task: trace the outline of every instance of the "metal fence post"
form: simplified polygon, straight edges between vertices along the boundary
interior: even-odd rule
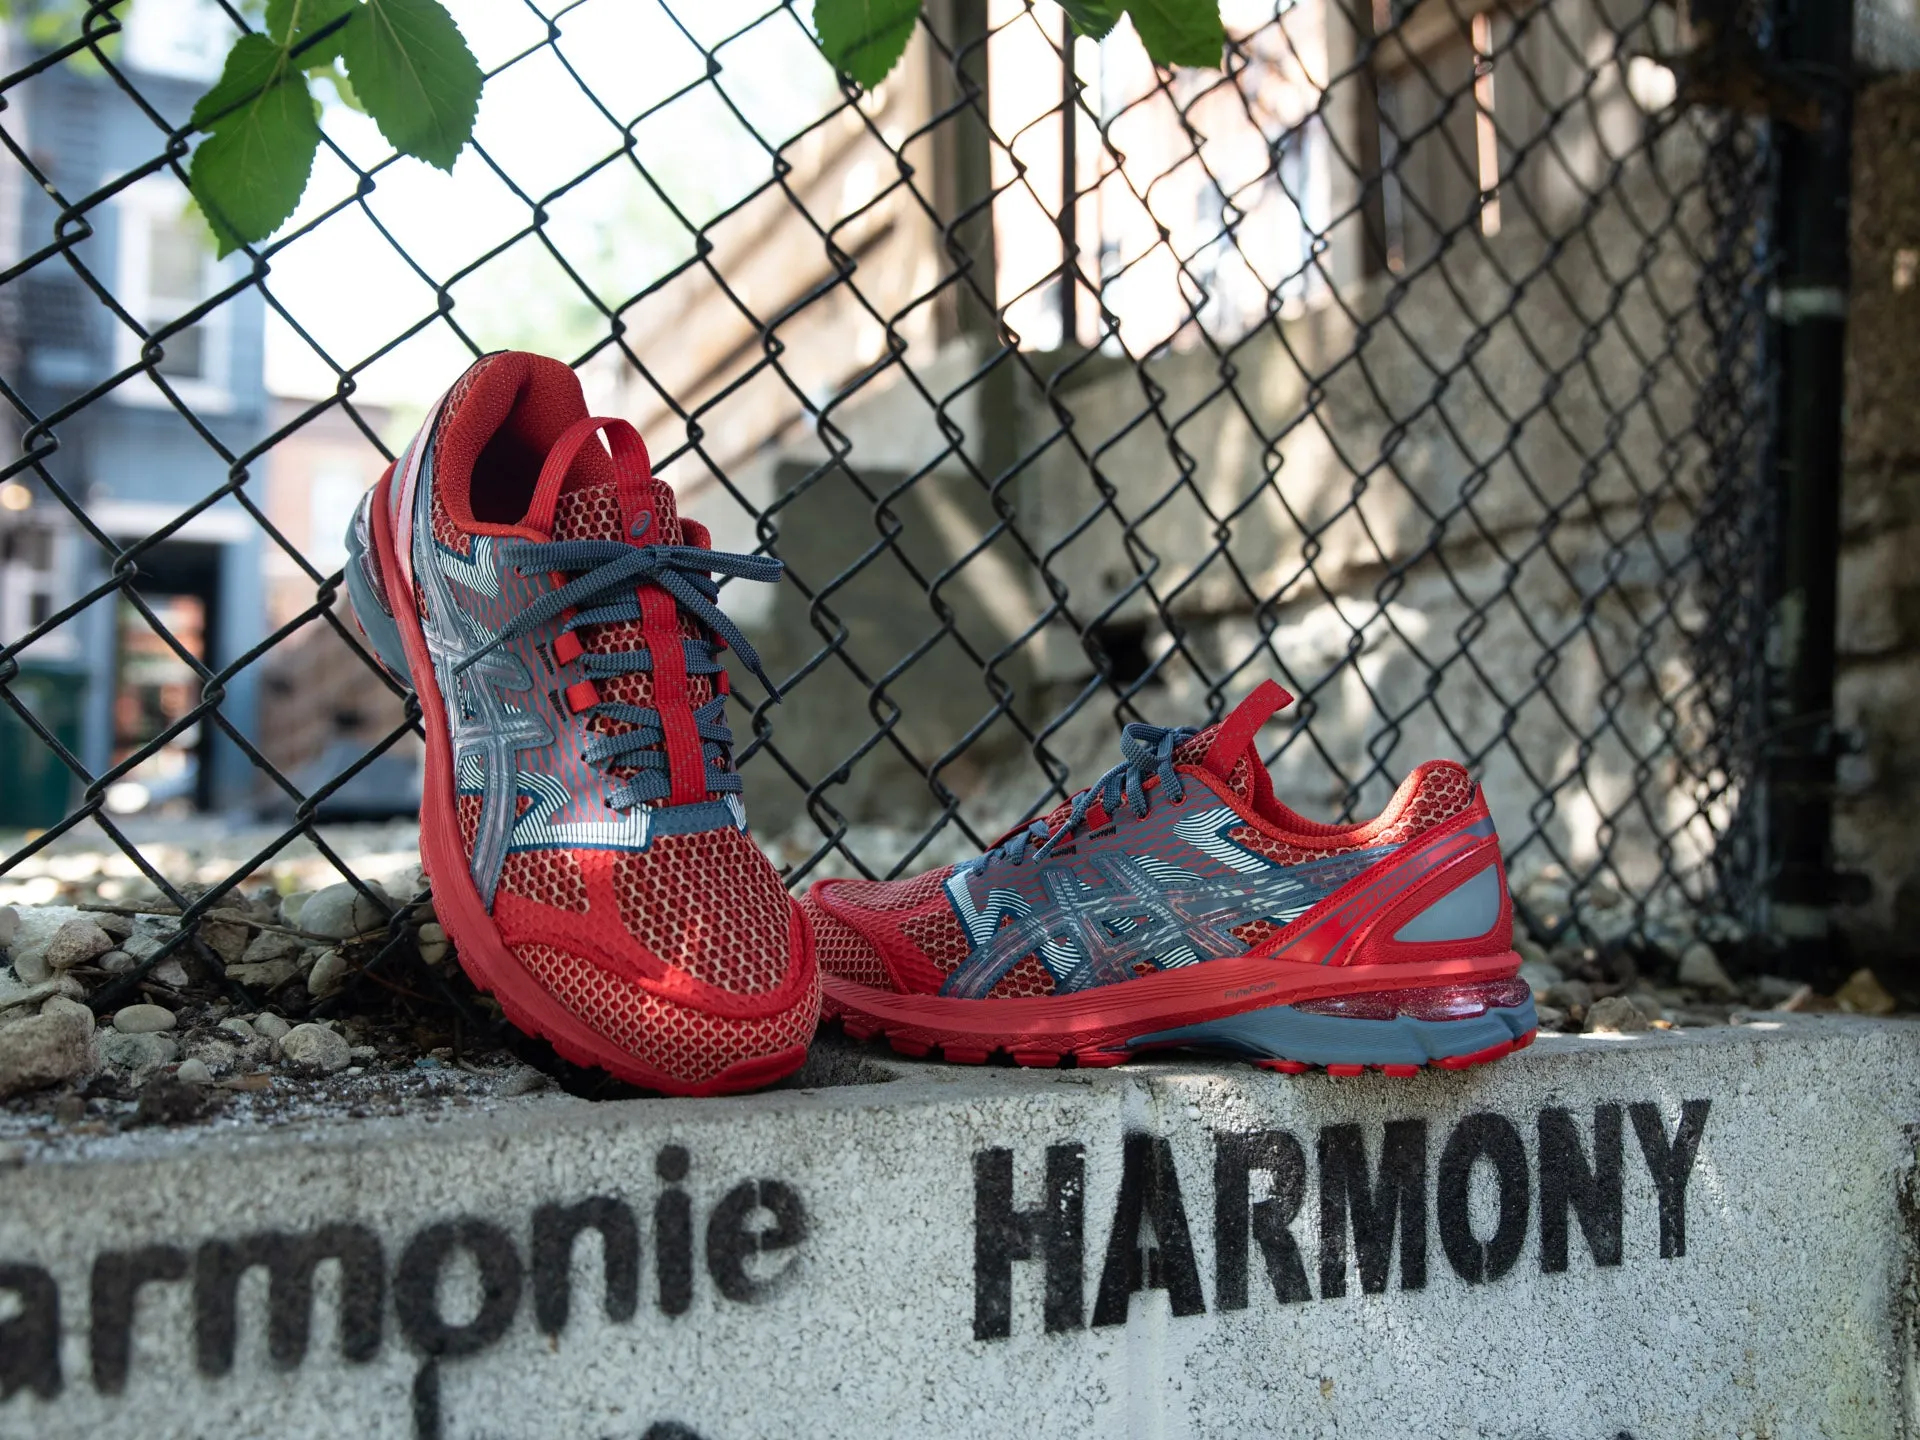
[[[1775,325],[1776,391],[1772,461],[1778,546],[1770,588],[1769,725],[1766,770],[1767,929],[1790,948],[1793,963],[1804,970],[1823,966],[1836,893],[1832,840],[1835,733],[1833,707],[1835,677],[1851,116],[1846,83],[1851,71],[1853,8],[1851,0],[1785,0],[1776,11],[1780,67],[1826,99],[1817,129],[1776,124],[1779,164],[1774,228],[1781,251],[1771,305]]]

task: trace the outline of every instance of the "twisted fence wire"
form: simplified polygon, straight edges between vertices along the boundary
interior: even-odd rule
[[[71,776],[61,818],[6,842],[0,881],[40,874],[90,827],[180,920],[176,936],[90,998],[111,1009],[302,843],[394,918],[357,969],[368,984],[434,986],[476,1032],[494,1018],[440,972],[406,970],[425,896],[398,905],[359,876],[325,808],[379,760],[411,752],[420,712],[366,651],[339,588],[277,511],[262,477],[309,432],[344,421],[376,473],[403,437],[358,395],[386,367],[513,341],[474,296],[531,252],[546,276],[528,305],[570,315],[571,359],[600,396],[637,421],[688,513],[789,565],[775,606],[743,613],[786,698],[745,700],[741,765],[757,834],[797,888],[826,873],[899,874],[975,851],[1093,778],[1126,720],[1203,724],[1269,674],[1299,696],[1261,747],[1290,802],[1330,820],[1369,814],[1413,763],[1442,752],[1473,766],[1495,805],[1526,925],[1540,942],[1648,943],[1751,908],[1763,855],[1748,797],[1756,774],[1764,506],[1766,126],[1677,101],[1666,64],[1685,39],[1672,6],[1597,0],[1227,5],[1230,41],[1219,72],[1155,72],[1129,34],[1072,43],[1051,4],[933,3],[900,70],[874,95],[832,78],[793,2],[724,25],[696,6],[639,6],[684,48],[642,102],[602,94],[573,32],[619,0],[528,7],[528,38],[488,57],[482,129],[467,155],[524,215],[450,266],[419,260],[382,201],[422,181],[411,162],[330,135],[302,212],[175,316],[156,320],[117,297],[106,220],[136,185],[185,175],[193,87],[142,73],[120,45],[123,6],[92,0],[72,40],[25,56],[0,83],[0,142],[23,192],[18,254],[0,273],[7,337],[0,384],[20,445],[1,472],[91,554],[86,581],[0,645],[0,701]],[[120,756],[81,755],[30,703],[20,660],[122,604],[193,677],[194,701]],[[223,872],[188,882],[151,858],[158,834],[114,813],[108,792],[196,734],[203,769],[221,739],[244,759],[251,793],[221,803],[287,811]],[[240,513],[275,566],[282,613],[230,654],[176,634],[140,579],[205,516]],[[88,427],[144,385],[223,478],[131,542],[96,523]],[[220,320],[236,331],[255,300],[333,389],[246,426],[205,414],[167,356]],[[307,778],[233,694],[274,662],[323,652],[353,657],[359,705],[378,714],[338,773]],[[275,278],[352,225],[431,297],[353,354]],[[607,134],[598,157],[543,189],[496,152],[485,108],[534,71]],[[140,157],[97,185],[50,162],[35,117],[74,104],[112,107]],[[610,271],[559,219],[596,185],[616,185],[645,215],[645,261]],[[652,128],[698,117],[725,132],[734,168],[702,193],[653,155]],[[56,384],[34,377],[35,318],[59,312],[90,334],[90,372]],[[784,133],[762,133],[769,65],[813,76]]]

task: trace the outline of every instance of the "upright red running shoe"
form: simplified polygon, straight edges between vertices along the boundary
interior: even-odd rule
[[[562,1056],[643,1086],[679,1094],[725,1093],[764,1085],[798,1068],[818,1020],[818,980],[807,922],[749,835],[724,712],[729,679],[715,652],[728,645],[765,684],[754,650],[716,605],[716,575],[775,581],[779,561],[712,551],[705,527],[678,517],[674,491],[653,477],[641,437],[623,420],[589,417],[576,375],[562,362],[510,351],[481,358],[431,411],[418,435],[362,503],[349,535],[348,588],[360,626],[386,665],[419,695],[427,746],[421,847],[438,914],[473,982],[494,995],[514,1025],[550,1041]]]
[[[1007,837],[981,858],[901,882],[819,881],[805,899],[824,973],[824,1008],[858,1038],[883,1034],[898,1051],[976,1063],[1003,1052],[1022,1065],[1114,1065],[1144,1051],[1186,1046],[1234,1054],[1280,1070],[1412,1075],[1429,1063],[1453,1070],[1499,1058],[1530,1043],[1538,1026],[1529,987],[1519,979],[1504,868],[1489,809],[1463,766],[1436,760],[1415,770],[1376,819],[1351,826],[1314,823],[1280,804],[1253,742],[1260,726],[1292,697],[1266,681],[1218,725],[1202,731],[1130,724],[1121,742],[1126,760],[1049,817]]]

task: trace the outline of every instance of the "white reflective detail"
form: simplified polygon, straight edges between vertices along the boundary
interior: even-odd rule
[[[615,848],[635,850],[646,849],[650,836],[651,810],[640,806],[612,821],[553,823],[552,819],[571,799],[565,785],[553,776],[521,770],[516,778],[520,793],[530,793],[534,802],[513,824],[508,845],[512,849],[549,848]]]
[[[1272,862],[1227,839],[1221,832],[1227,827],[1244,823],[1243,817],[1229,807],[1221,806],[1197,812],[1181,819],[1174,827],[1174,833],[1194,848],[1239,873],[1251,873],[1269,868]]]
[[[471,591],[496,599],[500,598],[501,588],[498,570],[494,560],[494,542],[492,537],[481,536],[474,539],[471,558],[464,557],[436,543],[435,550],[440,568],[447,577]]]

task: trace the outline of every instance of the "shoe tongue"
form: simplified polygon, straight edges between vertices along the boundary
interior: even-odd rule
[[[1257,749],[1258,731],[1272,715],[1292,703],[1293,696],[1273,681],[1263,681],[1218,724],[1208,727],[1176,748],[1175,762],[1211,771],[1216,787],[1257,811],[1269,807],[1273,799],[1272,782]]]
[[[622,481],[614,473],[591,479],[580,479],[580,465],[569,471],[555,503],[551,535],[554,540],[612,540],[640,544],[678,545],[685,543],[674,493],[666,483],[650,479],[643,484],[625,486],[632,493],[624,498]],[[637,539],[632,532],[645,516],[645,525]]]

